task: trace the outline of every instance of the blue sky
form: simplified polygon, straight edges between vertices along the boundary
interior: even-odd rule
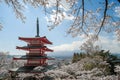
[[[40,36],[46,36],[49,40],[53,42],[53,45],[47,45],[51,47],[54,46],[60,45],[65,43],[67,44],[71,43],[76,40],[78,40],[77,38],[73,38],[70,36],[66,36],[66,31],[68,27],[68,25],[69,23],[70,22],[66,21],[62,23],[62,24],[51,31],[48,30],[47,23],[43,9],[37,8],[36,9],[32,7],[28,7],[30,8],[24,13],[27,18],[25,23],[22,23],[22,21],[18,19],[16,19],[15,14],[12,9],[8,6],[4,4],[1,4],[0,6],[0,10],[2,10],[0,16],[0,20],[2,23],[4,27],[3,27],[1,32],[0,30],[0,38],[1,36],[0,43],[0,51],[7,52],[7,50],[10,54],[14,54],[18,55],[21,54],[25,54],[25,51],[20,50],[16,50],[16,46],[22,46],[26,45],[26,43],[22,41],[18,40],[19,35],[21,37],[34,37],[36,34],[36,21],[37,17],[39,18],[40,34]],[[68,23],[67,23],[65,22],[68,22]]]
[[[8,6],[2,3],[0,6],[0,22],[1,22],[3,26],[2,31],[0,31],[0,51],[7,52],[8,52],[12,55],[23,55],[27,52],[21,50],[17,50],[16,47],[17,46],[25,46],[26,44],[25,42],[18,40],[18,37],[34,37],[36,34],[36,21],[37,17],[39,18],[40,34],[40,36],[46,36],[52,43],[53,41],[53,45],[48,45],[48,47],[52,48],[56,52],[52,53],[48,53],[48,54],[57,55],[72,55],[73,52],[79,51],[79,46],[85,41],[81,39],[83,37],[76,37],[74,38],[69,35],[66,36],[66,31],[69,26],[70,22],[71,21],[66,20],[61,24],[54,29],[50,31],[49,31],[47,27],[47,23],[43,9],[44,8],[34,8],[29,6],[25,12],[24,13],[24,14],[27,18],[25,23],[22,23],[22,21],[18,19],[16,19],[15,14],[12,9]],[[113,53],[118,53],[120,52],[119,47],[120,47],[120,43],[114,39],[113,40],[114,36],[115,35],[111,34],[113,38],[109,37],[105,32],[104,35],[105,36],[100,36],[101,40],[99,42],[102,47],[107,50],[111,49]],[[114,46],[109,46],[112,45]]]

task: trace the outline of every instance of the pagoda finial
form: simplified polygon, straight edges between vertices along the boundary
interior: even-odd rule
[[[37,17],[37,33],[36,37],[40,37],[39,34],[39,19]]]

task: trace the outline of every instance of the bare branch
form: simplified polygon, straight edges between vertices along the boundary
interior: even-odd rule
[[[59,0],[56,0],[57,4],[56,2],[56,15],[55,22],[57,22],[58,16],[59,7],[58,9],[59,6]]]
[[[84,24],[84,0],[82,0],[82,23],[81,27],[83,32],[88,36],[88,35],[84,30],[83,28]]]
[[[24,22],[26,21],[24,21],[26,17],[24,15],[22,11],[23,11],[25,7],[17,0],[5,0],[5,3],[10,6],[12,6],[13,9],[17,18],[19,18]]]
[[[46,10],[46,4],[45,0],[43,0],[43,5],[44,3],[43,7],[44,5],[44,10],[45,14],[45,16],[47,11]]]
[[[98,36],[101,30],[104,25],[105,20],[107,15],[108,4],[108,0],[105,0],[105,6],[103,19],[102,21],[98,32],[97,34]]]
[[[84,25],[84,0],[82,0],[82,28]]]
[[[117,1],[120,3],[120,0]]]
[[[0,32],[3,27],[1,23],[0,24]]]

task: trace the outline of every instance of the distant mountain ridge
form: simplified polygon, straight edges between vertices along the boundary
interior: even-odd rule
[[[119,58],[120,58],[120,54],[118,53],[114,53],[111,55],[114,55],[118,57]]]
[[[72,56],[70,55],[66,56],[62,55],[64,56],[57,55],[59,56],[55,55],[56,56],[50,56],[54,58],[61,59],[72,58]],[[15,57],[19,57],[24,55],[9,55],[6,57],[10,58]],[[120,54],[118,53],[112,53],[112,55],[114,55],[118,57],[119,58],[120,58]]]
[[[57,59],[67,59],[65,58],[69,59],[67,58],[72,58],[72,56],[49,56]],[[7,55],[8,58],[19,57],[24,55]]]

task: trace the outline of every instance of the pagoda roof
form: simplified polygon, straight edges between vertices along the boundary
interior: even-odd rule
[[[17,57],[13,57],[13,60],[21,60],[34,59],[44,59],[53,60],[55,59],[47,56],[42,56],[38,55],[40,56],[36,55],[23,55],[25,56]]]
[[[42,50],[40,49],[47,51],[53,52],[54,51],[50,49],[45,46],[41,46],[37,47],[33,46],[29,47],[31,46],[25,46],[21,47],[17,46],[16,49],[29,50]]]
[[[19,40],[22,40],[29,43],[33,40],[37,40],[41,41],[46,44],[51,44],[53,43],[49,41],[46,37],[47,36],[42,36],[44,37],[28,37],[30,38],[26,37],[19,37]]]
[[[44,69],[44,68],[40,70],[35,70],[33,69],[37,66],[22,66],[22,67],[11,69],[10,68],[9,72],[14,72],[21,73],[19,72],[28,73],[37,73],[46,72],[47,70],[48,69]]]
[[[24,66],[17,68],[9,69],[9,72],[13,72],[22,73],[41,73],[45,72],[49,70],[51,70],[55,67],[52,65],[46,65],[42,66],[36,66],[38,67],[34,66]]]

